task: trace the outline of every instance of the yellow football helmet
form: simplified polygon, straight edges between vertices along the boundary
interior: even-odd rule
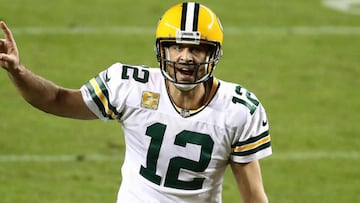
[[[171,77],[168,72],[168,64],[176,65],[176,62],[170,61],[166,50],[169,44],[186,44],[205,45],[211,48],[207,55],[206,62],[200,64],[196,64],[197,68],[202,65],[205,66],[205,74],[191,83],[187,83],[182,85],[192,85],[194,86],[209,79],[212,75],[212,73],[222,54],[223,30],[220,21],[213,11],[201,4],[193,2],[185,2],[173,6],[165,12],[159,21],[156,31],[156,41],[155,48],[158,62],[159,62],[161,70],[165,78],[166,79],[177,84],[183,84],[177,80],[176,77]]]

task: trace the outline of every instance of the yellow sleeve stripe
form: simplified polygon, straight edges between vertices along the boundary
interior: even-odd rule
[[[104,117],[107,117],[111,119],[117,119],[119,114],[116,110],[109,102],[108,99],[108,92],[106,89],[104,84],[99,77],[100,76],[98,76],[88,81],[90,82],[86,85],[94,101],[102,113]]]
[[[240,146],[236,146],[238,147],[233,148],[233,152],[239,152],[251,150],[256,148],[264,144],[265,143],[267,143],[271,141],[271,139],[269,135],[259,140],[254,143],[251,143],[246,145]]]
[[[236,156],[248,156],[256,153],[263,150],[271,147],[271,140],[269,131],[268,130],[255,137],[252,137],[244,141],[238,142],[235,143],[231,145],[232,149],[231,155]]]

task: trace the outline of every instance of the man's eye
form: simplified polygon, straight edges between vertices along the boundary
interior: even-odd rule
[[[191,49],[191,51],[197,53],[202,51],[203,50],[199,47],[195,47]]]
[[[182,48],[178,45],[172,45],[171,48],[175,50],[180,50]]]

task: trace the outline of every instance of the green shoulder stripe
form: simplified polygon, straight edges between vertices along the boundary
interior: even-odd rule
[[[119,118],[120,113],[118,112],[117,111],[115,107],[111,105],[109,98],[109,94],[107,89],[105,85],[101,79],[100,76],[96,76],[96,77],[90,80],[86,85],[87,88],[93,100],[98,107],[104,117],[106,117],[110,119],[115,119]]]

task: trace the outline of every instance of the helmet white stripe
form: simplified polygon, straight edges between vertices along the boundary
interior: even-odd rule
[[[193,31],[197,31],[198,20],[199,10],[199,5],[198,3],[190,2],[185,2],[184,4],[183,2],[183,7],[181,23],[181,30],[184,31],[190,32]]]
[[[187,5],[186,22],[185,27],[185,31],[193,31],[193,25],[194,17],[194,13],[195,3],[191,2],[190,1]]]

